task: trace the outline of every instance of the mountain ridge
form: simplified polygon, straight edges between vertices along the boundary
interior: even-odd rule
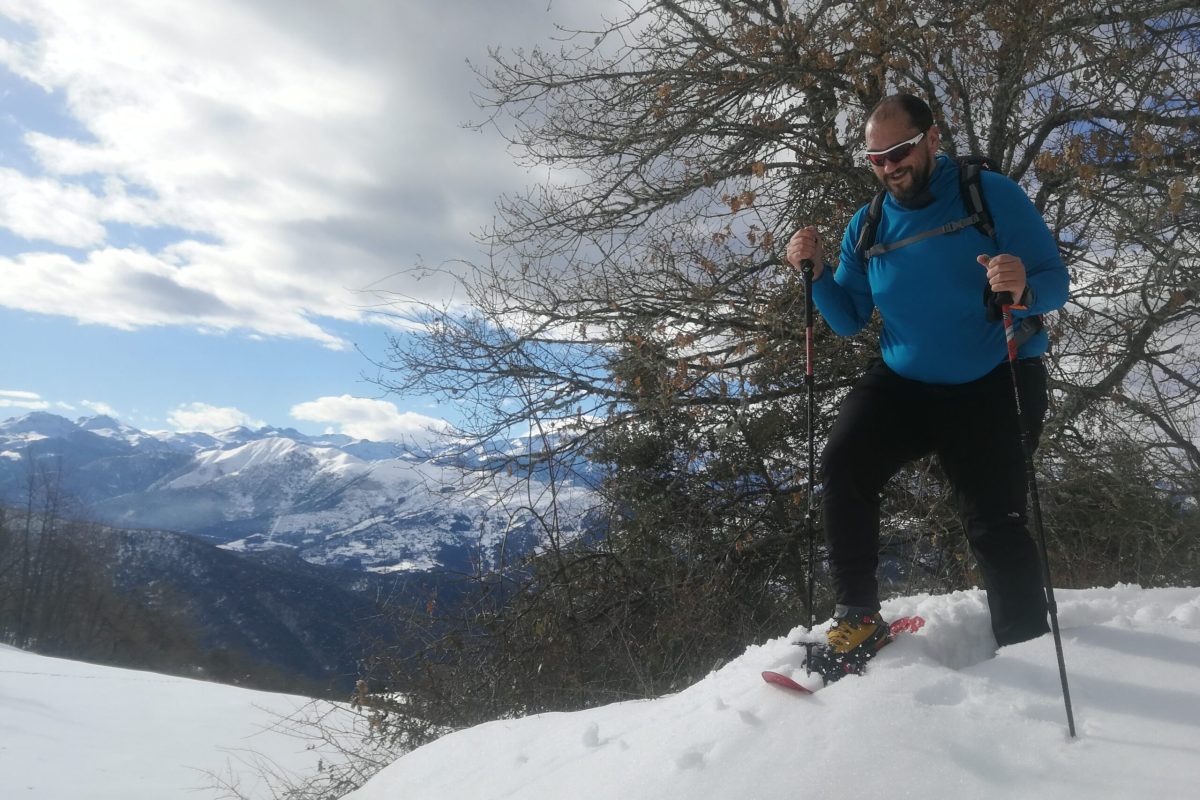
[[[75,515],[114,527],[179,531],[243,553],[286,548],[313,564],[382,572],[431,569],[470,571],[495,563],[501,552],[517,556],[536,545],[536,508],[507,501],[520,479],[490,468],[492,450],[482,449],[463,457],[451,448],[421,452],[397,442],[372,442],[336,434],[309,436],[292,429],[237,427],[215,432],[147,433],[104,414],[72,421],[43,411],[0,421],[0,501],[18,505],[34,474],[59,486],[79,507]],[[568,481],[559,496],[574,504],[582,521],[587,487]],[[472,470],[461,468],[469,458]]]

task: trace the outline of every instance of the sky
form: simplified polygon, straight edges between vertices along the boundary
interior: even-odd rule
[[[548,44],[556,24],[596,26],[603,5],[581,0],[467,0],[447,6],[432,0],[208,0],[200,4],[178,0],[0,0],[0,342],[0,419],[40,410],[74,418],[105,413],[144,430],[216,430],[240,423],[397,439],[460,413],[425,397],[384,396],[372,380],[397,321],[378,312],[379,292],[440,305],[457,302],[452,282],[427,268],[484,259],[475,235],[491,220],[496,198],[542,180],[515,163],[498,131],[465,126],[484,117],[470,97],[480,87],[471,65],[486,66],[489,47],[506,51]]]
[[[890,618],[916,613],[928,621],[919,632],[903,635],[881,651],[868,671],[802,696],[767,684],[758,677],[763,669],[782,670],[810,683],[799,666],[802,649],[790,644],[808,631],[750,646],[737,658],[677,694],[572,712],[496,721],[452,733],[391,763],[345,800],[613,800],[757,800],[769,798],[933,798],[1083,800],[1194,800],[1200,781],[1200,588],[1144,589],[1139,586],[1056,591],[1077,737],[1068,734],[1053,640],[1048,636],[995,651],[982,591],[890,599],[882,610]],[[305,751],[304,729],[278,717],[308,718],[325,704],[305,708],[297,698],[49,658],[0,646],[0,796],[44,800],[160,800],[171,797],[217,800],[203,772],[221,774],[254,800],[278,797],[255,769],[268,762],[297,782],[323,757],[327,766],[344,763],[326,750]],[[331,717],[338,731],[352,733],[360,722],[342,710]]]

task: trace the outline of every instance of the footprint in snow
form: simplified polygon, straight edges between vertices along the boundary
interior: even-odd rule
[[[966,692],[961,681],[946,679],[918,690],[914,695],[915,700],[926,705],[937,706],[950,706],[962,704],[966,699]]]
[[[590,723],[584,731],[582,738],[582,742],[585,747],[593,748],[598,747],[603,743],[599,736],[599,727],[597,723]]]
[[[762,725],[760,718],[752,712],[747,710],[739,710],[738,713],[741,720],[748,725],[757,727]]]

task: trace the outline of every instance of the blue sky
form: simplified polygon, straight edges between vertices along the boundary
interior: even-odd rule
[[[370,287],[440,305],[452,297],[446,280],[413,280],[406,269],[482,256],[471,234],[486,225],[498,194],[522,189],[533,179],[513,164],[499,135],[462,127],[481,116],[468,96],[478,85],[466,61],[483,64],[490,45],[508,49],[546,43],[554,23],[594,22],[595,6],[582,0],[469,0],[444,6],[434,0],[228,0],[139,2],[135,0],[0,0],[0,333],[6,349],[0,372],[0,419],[40,409],[76,418],[104,411],[142,429],[213,430],[236,423],[290,426],[312,433],[329,430],[376,438],[398,438],[457,413],[426,398],[385,396],[367,380],[376,370],[360,352],[382,357],[388,330],[364,311]]]

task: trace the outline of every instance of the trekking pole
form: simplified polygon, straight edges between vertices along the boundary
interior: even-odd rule
[[[1021,443],[1034,522],[1038,537],[1045,593],[1056,650],[1059,671],[1070,737],[1074,738],[1076,734],[1055,599],[1048,559],[1048,553],[1030,437],[1023,413],[1016,365],[1018,349],[1012,312],[1014,308],[1024,308],[1011,302],[1000,306],[1005,330],[1009,369],[1012,383]]]
[[[812,294],[814,267],[813,261],[805,258],[801,263],[805,289],[806,369],[805,379],[807,412],[808,456],[808,492],[806,516],[806,533],[808,541],[808,564],[807,603],[810,616],[809,632],[815,627],[816,621],[814,602],[815,563],[815,532],[814,509],[815,465],[815,436],[814,427],[815,415],[813,355],[814,351],[814,306]]]

